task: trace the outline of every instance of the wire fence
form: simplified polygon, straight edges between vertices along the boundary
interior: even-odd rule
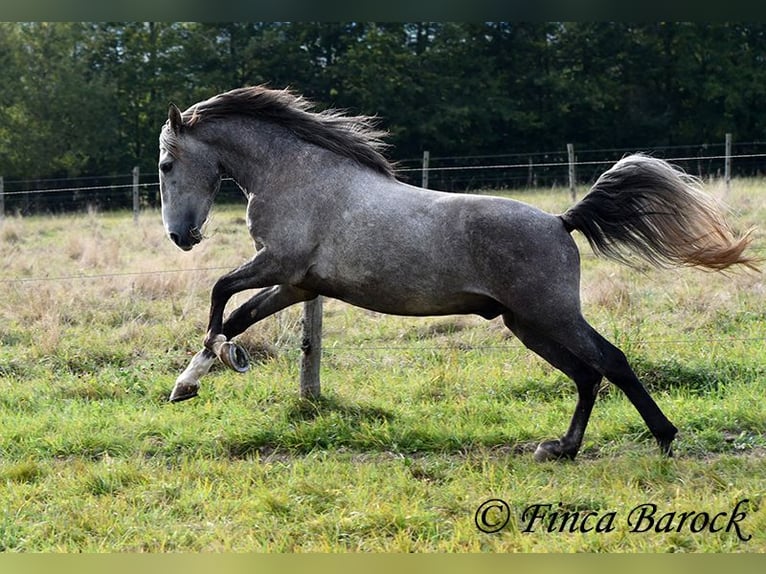
[[[430,155],[427,168],[429,187],[446,191],[463,191],[505,189],[526,189],[564,187],[569,185],[569,160],[566,146],[561,149],[547,152],[470,156],[436,157]],[[639,151],[668,161],[682,168],[687,172],[707,181],[724,176],[726,159],[726,144],[707,144],[691,146],[672,146],[640,150],[623,148],[599,149],[575,149],[576,185],[590,185],[616,161],[625,155]],[[766,142],[744,142],[733,145],[731,157],[733,177],[761,177],[766,175]],[[399,177],[409,183],[418,185],[422,182],[423,158],[411,158],[397,163]]]
[[[474,192],[484,190],[553,188],[569,186],[569,162],[566,149],[543,152],[464,156],[431,156],[427,167],[423,167],[423,157],[396,161],[396,177],[407,183],[418,185],[422,184],[424,171],[428,173],[428,187],[445,191]],[[136,180],[129,174],[49,179],[5,179],[0,190],[0,218],[5,214],[22,216],[40,214],[75,212],[93,209],[103,211],[130,209],[137,203],[139,209],[156,209],[160,206],[158,175],[154,173],[143,174]],[[724,143],[689,146],[669,146],[642,151],[671,162],[704,180],[724,177],[726,158]],[[612,148],[576,150],[575,169],[576,185],[590,185],[618,159],[628,153],[641,150]],[[733,177],[762,177],[766,175],[766,141],[734,143],[731,157]],[[222,182],[217,201],[224,203],[245,202],[240,189],[232,180]]]
[[[50,276],[0,278],[0,284],[28,283],[43,282],[56,282],[105,279],[123,277],[135,277],[149,275],[176,274],[183,273],[199,273],[211,271],[230,271],[231,267],[220,266],[210,267],[140,271],[112,272],[105,273]]]

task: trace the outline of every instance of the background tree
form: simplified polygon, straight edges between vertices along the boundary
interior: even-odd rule
[[[323,106],[347,108],[350,112],[378,115],[391,134],[391,159],[418,158],[425,148],[435,156],[462,156],[558,150],[568,141],[582,148],[651,149],[659,146],[692,145],[723,141],[725,132],[734,132],[736,142],[763,141],[766,122],[762,107],[766,94],[766,25],[746,23],[532,23],[510,22],[454,23],[261,22],[237,23],[128,23],[0,23],[0,175],[21,179],[126,173],[136,164],[146,173],[155,170],[157,135],[171,101],[183,107],[222,91],[245,85],[290,86]]]
[[[114,123],[109,113],[109,102],[114,101],[114,93],[107,79],[89,68],[86,59],[90,38],[88,27],[77,23],[3,24],[0,42],[6,44],[0,51],[3,55],[2,108],[0,112],[2,128],[0,166],[2,173],[25,177],[73,176],[104,168],[109,161],[117,134],[113,131]]]

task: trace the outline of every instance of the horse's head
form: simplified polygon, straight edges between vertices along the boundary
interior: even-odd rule
[[[202,240],[202,227],[206,221],[221,180],[221,174],[214,149],[210,146],[192,135],[191,130],[185,125],[180,111],[175,105],[170,105],[168,120],[160,133],[159,177],[163,222],[169,238],[180,248],[187,251]]]

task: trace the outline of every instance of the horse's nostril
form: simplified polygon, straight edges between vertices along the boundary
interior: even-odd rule
[[[171,232],[170,231],[169,236],[169,237],[176,245],[180,245],[180,237],[177,233]]]

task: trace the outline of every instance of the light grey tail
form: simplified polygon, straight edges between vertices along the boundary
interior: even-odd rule
[[[560,216],[568,230],[576,229],[583,233],[596,253],[633,266],[637,263],[635,255],[657,267],[682,266],[696,266],[719,271],[737,263],[756,269],[757,261],[743,253],[751,242],[752,229],[739,236],[734,233],[722,215],[722,209],[714,199],[702,191],[699,180],[662,160],[639,154],[625,157],[601,175],[585,198]]]

